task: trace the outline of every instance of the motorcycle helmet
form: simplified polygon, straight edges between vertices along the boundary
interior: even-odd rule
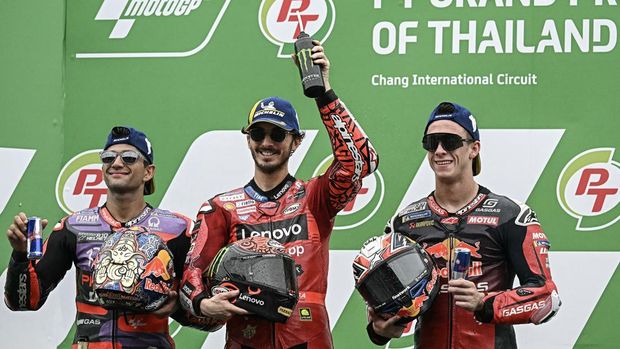
[[[233,243],[221,249],[214,258],[207,271],[205,283],[211,296],[224,292],[239,290],[239,295],[230,302],[254,314],[275,322],[285,322],[292,314],[293,309],[298,301],[298,292],[296,266],[293,258],[284,251],[284,247],[277,241],[264,237],[251,237]]]
[[[144,227],[134,226],[130,228],[122,229],[109,235],[104,242],[92,263],[93,288],[97,294],[100,304],[107,308],[123,309],[138,312],[149,312],[157,309],[167,300],[169,291],[173,288],[175,277],[172,253],[158,235],[151,233]]]
[[[426,311],[431,305],[439,290],[438,271],[432,259],[422,247],[414,241],[398,233],[390,233],[380,236],[376,236],[367,240],[353,262],[353,270],[356,288],[367,303],[378,314],[398,315],[402,317],[399,324],[408,323]]]

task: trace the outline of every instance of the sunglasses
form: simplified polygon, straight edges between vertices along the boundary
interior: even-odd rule
[[[269,136],[272,141],[279,143],[285,139],[287,134],[292,133],[283,129],[278,127],[275,127],[271,129]],[[267,135],[265,129],[258,127],[256,127],[249,130],[248,131],[251,139],[256,142],[260,142],[264,140]]]
[[[137,162],[140,158],[144,158],[140,153],[130,150],[119,153],[112,151],[104,151],[100,153],[100,158],[103,164],[111,164],[115,161],[118,156],[120,156],[123,163],[127,165],[131,165]]]
[[[456,134],[446,133],[434,133],[432,134],[428,134],[423,137],[422,142],[423,148],[428,151],[432,152],[436,151],[441,142],[443,148],[447,151],[453,151],[463,146],[465,142],[469,143],[475,141],[471,139],[464,139],[460,136]]]

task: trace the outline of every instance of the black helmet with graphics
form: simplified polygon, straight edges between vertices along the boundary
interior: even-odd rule
[[[399,323],[408,323],[426,311],[431,305],[439,290],[438,271],[432,259],[424,249],[412,239],[397,233],[390,233],[380,236],[372,237],[366,241],[353,262],[353,270],[356,288],[370,307],[380,314],[398,315],[402,317]]]
[[[221,249],[210,264],[205,277],[208,291],[212,296],[219,293],[235,290],[239,290],[239,295],[230,302],[257,315],[272,321],[284,322],[291,316],[298,299],[298,292],[296,266],[293,258],[284,251],[284,247],[277,241],[264,237],[251,237],[233,243]]]

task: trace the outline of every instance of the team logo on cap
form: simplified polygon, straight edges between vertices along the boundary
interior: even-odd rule
[[[67,213],[71,213],[86,208],[96,207],[101,205],[107,200],[107,188],[104,181],[101,162],[99,156],[100,150],[88,150],[77,155],[68,161],[62,169],[57,179],[55,191],[57,201],[61,209]]]
[[[333,230],[340,230],[351,229],[363,224],[373,217],[380,207],[384,198],[385,188],[384,180],[379,170],[377,170],[362,179],[362,187],[354,198],[339,212]],[[333,160],[333,156],[329,155],[319,164],[313,173],[312,177],[323,174],[327,169]]]
[[[299,23],[300,19],[304,30],[307,34],[323,43],[328,38],[335,23],[335,8],[333,0],[263,0],[259,9],[259,25],[264,36],[271,42],[279,47],[277,54],[278,58],[289,58],[290,54],[294,52],[294,43],[301,30]]]
[[[569,161],[560,174],[557,185],[557,198],[562,208],[570,215],[577,218],[576,229],[582,231],[590,231],[603,229],[608,227],[620,220],[620,162],[613,160],[615,148],[597,148],[582,152]]]
[[[231,0],[105,0],[92,2],[80,2],[80,13],[86,13],[87,18],[76,18],[73,6],[69,5],[69,20],[80,23],[80,36],[73,37],[71,41],[74,45],[76,58],[124,58],[147,57],[185,57],[193,55],[206,47],[225,13]]]

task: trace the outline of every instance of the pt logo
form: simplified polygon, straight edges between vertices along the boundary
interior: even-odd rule
[[[377,212],[381,205],[384,197],[385,190],[385,186],[383,178],[379,170],[377,170],[362,180],[362,187],[356,196],[339,212],[334,226],[334,230],[342,230],[354,228],[365,223]],[[329,155],[319,164],[313,173],[312,178],[325,172],[333,160],[333,156]]]
[[[279,47],[276,57],[283,58],[287,58],[294,52],[294,48],[293,44],[302,29],[313,38],[323,42],[328,38],[335,22],[335,8],[332,0],[262,0],[259,10],[259,25],[264,36],[271,42]]]
[[[90,150],[81,153],[70,159],[60,172],[57,180],[55,189],[57,201],[59,205],[67,214],[81,209],[99,206],[104,203],[107,197],[107,189],[103,177],[99,155],[100,150]]]
[[[571,159],[561,172],[557,185],[557,198],[562,208],[570,215],[578,219],[576,229],[583,231],[590,231],[603,229],[612,225],[620,219],[620,163],[613,160],[615,148],[598,148],[585,151]]]

